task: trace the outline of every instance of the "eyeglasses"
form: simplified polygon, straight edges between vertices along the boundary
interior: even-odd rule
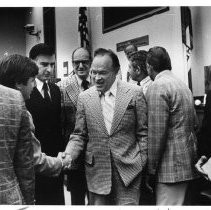
[[[90,63],[90,61],[88,60],[76,60],[78,61],[73,61],[73,65],[77,66],[77,68],[80,64],[81,62],[82,64],[83,65],[89,65]]]

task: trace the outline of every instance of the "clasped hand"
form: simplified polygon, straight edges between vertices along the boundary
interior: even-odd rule
[[[72,159],[70,154],[68,153],[63,152],[59,152],[57,157],[62,161],[63,165],[62,169],[65,170],[70,170],[72,166]]]
[[[208,161],[208,158],[205,156],[201,156],[197,163],[195,165],[196,168],[199,173],[206,179],[210,181],[211,181],[211,180],[207,173],[203,170],[202,166]]]

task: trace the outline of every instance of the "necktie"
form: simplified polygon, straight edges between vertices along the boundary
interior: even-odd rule
[[[43,83],[44,99],[47,100],[45,101],[50,103],[51,101],[51,99],[48,92],[48,86],[46,82]]]
[[[85,91],[86,90],[89,88],[89,82],[87,80],[83,80],[81,84],[81,85]]]
[[[115,98],[111,92],[109,92],[105,93],[102,97],[104,97],[103,100],[102,108],[103,110],[103,115],[105,123],[108,133],[110,133],[111,126],[113,118],[114,113],[115,99]]]
[[[140,81],[139,82],[138,80],[137,85],[140,86]]]

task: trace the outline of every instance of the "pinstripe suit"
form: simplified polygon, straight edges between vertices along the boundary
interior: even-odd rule
[[[22,96],[20,92],[0,85],[0,204],[21,204],[21,205],[25,204],[30,205],[34,204],[34,185],[35,179],[34,175],[33,158],[33,148],[31,142],[30,122],[28,116]]]
[[[194,129],[195,121],[195,113],[192,94],[185,84],[175,77],[171,71],[167,70],[161,72],[156,76],[154,81],[147,91],[146,97],[148,105],[148,136],[149,140],[148,147],[148,173],[156,175],[157,183],[178,183],[184,181],[188,181],[197,178],[197,175],[194,166],[197,160],[197,142]]]
[[[85,168],[88,187],[88,191],[98,194],[103,194],[105,195],[110,193],[112,184],[111,179],[112,174],[111,163],[111,155],[118,172],[126,188],[138,176],[139,176],[146,162],[147,156],[147,123],[146,102],[143,93],[139,87],[120,81],[119,80],[117,87],[117,94],[114,112],[113,122],[112,122],[110,134],[109,135],[105,125],[101,107],[99,94],[93,86],[79,95],[78,103],[77,107],[76,124],[74,132],[70,139],[66,149],[72,156],[73,160],[77,159],[78,156],[82,150],[86,150],[85,157]]]

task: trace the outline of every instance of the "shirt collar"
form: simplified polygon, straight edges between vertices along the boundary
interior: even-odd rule
[[[36,82],[36,87],[39,91],[40,93],[42,90],[43,86],[43,82],[37,78],[35,78]]]
[[[83,80],[76,75],[76,77],[79,87],[81,87],[82,81]],[[90,79],[89,75],[86,79],[86,81],[88,81],[90,85]]]
[[[143,85],[151,80],[149,76],[148,76],[141,81],[140,82],[140,86],[144,86]]]
[[[106,94],[107,92],[111,92],[114,97],[116,98],[117,86],[118,79],[116,76],[116,78],[109,90],[104,93]]]
[[[156,75],[155,79],[153,80],[155,80],[163,76],[164,75],[171,74],[171,71],[169,70],[164,70],[162,71]]]

